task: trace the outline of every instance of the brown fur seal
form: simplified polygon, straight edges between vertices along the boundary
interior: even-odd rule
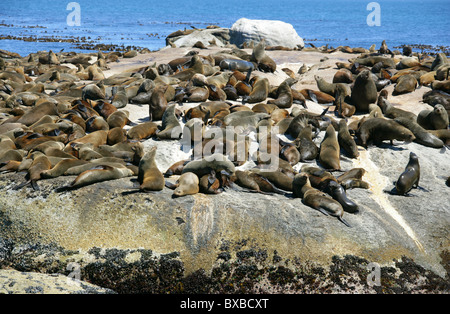
[[[94,116],[86,120],[86,132],[90,132],[89,133],[101,130],[109,131],[110,127],[106,120],[103,117],[99,116]]]
[[[161,85],[160,85],[156,87],[155,88],[152,93],[149,106],[149,113],[150,121],[156,121],[161,120],[168,103],[164,93],[165,93],[166,87]]]
[[[444,146],[444,142],[436,136],[426,130],[414,121],[403,117],[399,117],[394,120],[409,129],[413,133],[415,137],[414,143],[415,142],[428,147],[438,148],[442,148]]]
[[[343,223],[347,226],[351,227],[349,223],[343,218],[344,211],[341,204],[326,194],[316,189],[311,186],[309,180],[308,175],[304,174],[299,174],[295,176],[293,183],[294,191],[294,195],[301,198],[304,204],[319,211],[325,215],[330,215],[336,217]]]
[[[320,146],[319,161],[324,168],[334,170],[340,170],[340,146],[336,134],[334,127],[330,124],[327,128],[325,136]]]
[[[312,139],[312,126],[307,124],[300,132],[294,142],[300,154],[300,161],[304,162],[307,161],[315,160],[319,153],[319,149]]]
[[[27,172],[26,179],[27,181],[14,188],[16,190],[21,188],[29,184],[30,184],[35,191],[40,190],[39,186],[37,185],[37,181],[41,179],[41,174],[46,171],[52,168],[52,165],[48,157],[40,152],[33,157],[32,158],[32,162]]]
[[[292,106],[293,102],[293,96],[292,92],[291,87],[297,81],[294,79],[291,78],[287,79],[281,83],[277,90],[277,98],[274,100],[268,100],[267,103],[269,104],[273,104],[279,107],[280,108],[289,108]]]
[[[418,157],[415,153],[411,152],[410,154],[409,161],[403,173],[399,177],[395,185],[395,189],[397,194],[401,195],[405,195],[409,193],[413,187],[417,188],[419,186],[420,174],[420,167]]]
[[[179,139],[182,134],[182,129],[175,112],[176,108],[176,104],[171,104],[173,105],[168,106],[164,113],[162,117],[162,122],[161,131],[156,134],[157,138],[162,139]]]
[[[182,173],[191,172],[195,173],[198,177],[202,177],[203,175],[210,174],[213,169],[216,173],[220,173],[223,170],[232,175],[235,171],[235,167],[233,163],[225,156],[221,154],[214,154],[199,160],[194,160],[187,163],[184,167]]]
[[[394,106],[388,101],[387,100],[385,96],[380,93],[377,104],[381,108],[383,113],[385,117],[389,118],[394,119],[398,117],[403,117],[409,119],[413,121],[416,121],[417,117],[414,113],[398,108]]]
[[[111,130],[112,129],[118,127],[122,128],[126,126],[126,125],[130,123],[130,121],[128,117],[130,112],[126,111],[120,111],[118,110],[111,114],[106,120]]]
[[[406,74],[401,76],[398,80],[393,92],[393,95],[398,95],[413,92],[418,84],[418,83],[417,79],[412,75],[410,74]]]
[[[244,96],[242,102],[245,103],[250,103],[250,104],[262,102],[267,99],[269,92],[269,82],[267,78],[258,78],[254,84],[251,92],[248,96]]]
[[[449,125],[449,118],[447,112],[443,106],[438,104],[434,106],[433,110],[422,110],[417,117],[417,121],[419,125],[426,129],[430,130],[447,129]]]
[[[115,144],[123,142],[127,140],[127,131],[120,127],[116,127],[114,128],[109,130],[107,137],[107,144],[110,145],[115,145]]]
[[[338,140],[340,148],[342,148],[350,158],[356,158],[360,155],[359,154],[358,148],[354,139],[350,134],[347,124],[345,120],[340,120],[339,124],[338,135]]]
[[[290,176],[280,171],[271,171],[263,170],[256,168],[254,168],[250,170],[250,171],[259,175],[265,178],[275,185],[275,187],[284,191],[292,191],[292,186],[293,178]]]
[[[403,126],[393,120],[381,118],[372,118],[363,121],[356,132],[357,136],[357,139],[361,141],[361,145],[367,148],[368,143],[371,141],[376,145],[380,145],[384,140],[389,140],[393,145],[393,140],[397,140],[411,142],[416,139],[414,135],[410,130]]]
[[[250,171],[246,170],[246,171],[237,170],[235,174],[235,183],[241,187],[249,190],[255,192],[264,194],[269,193],[286,194],[286,191],[279,189],[271,182],[266,178],[257,173]]]
[[[147,191],[160,191],[164,189],[165,183],[164,176],[158,168],[155,159],[157,148],[158,147],[154,146],[143,156],[139,163],[138,182],[140,185],[140,190]]]
[[[178,197],[197,194],[199,191],[199,178],[193,173],[189,172],[183,174],[179,177],[174,185],[170,184],[171,183],[166,182],[166,186],[174,189],[173,195],[174,197]]]
[[[191,160],[182,160],[175,163],[168,168],[164,174],[165,177],[169,177],[173,175],[181,175],[185,165]]]
[[[336,113],[338,117],[347,118],[353,116],[356,111],[356,107],[350,104],[349,104],[345,101],[346,97],[346,93],[342,90],[341,86],[337,86],[335,89],[335,99],[334,103],[335,107],[335,113]]]
[[[371,76],[370,72],[367,70],[363,71],[356,77],[354,85],[352,89],[351,98],[352,105],[354,105],[357,111],[364,112],[368,112],[369,108],[369,104],[376,103],[378,94],[377,88],[374,81]]]
[[[56,192],[61,192],[67,190],[75,189],[96,183],[110,180],[114,180],[134,175],[133,174],[133,171],[125,167],[119,168],[103,165],[93,167],[93,169],[82,172],[70,185],[63,187],[55,189]]]
[[[146,122],[133,126],[128,130],[127,134],[127,138],[130,140],[136,140],[138,141],[152,137],[156,133],[158,129],[158,125],[156,123],[152,122]]]
[[[216,175],[214,171],[212,171],[212,173],[201,177],[199,183],[199,189],[201,193],[208,194],[219,194],[224,191],[222,190],[220,181],[216,176]]]

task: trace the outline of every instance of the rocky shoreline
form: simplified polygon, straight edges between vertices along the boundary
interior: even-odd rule
[[[135,188],[135,176],[100,182],[81,188],[58,193],[54,189],[71,184],[77,176],[71,175],[37,181],[38,191],[29,186],[16,189],[25,179],[25,173],[14,171],[0,174],[0,293],[149,293],[154,294],[243,293],[376,293],[385,294],[408,293],[448,293],[450,262],[448,190],[447,186],[449,151],[444,144],[439,148],[395,140],[394,146],[387,142],[366,147],[359,145],[359,158],[350,158],[341,152],[341,171],[365,168],[364,180],[369,183],[369,188],[346,189],[347,196],[359,206],[359,214],[344,213],[352,228],[348,228],[334,217],[324,215],[292,195],[248,193],[240,189],[228,189],[217,195],[202,193],[175,198],[172,189],[166,187],[160,191],[128,193]],[[227,41],[232,36],[221,28],[211,26],[204,30],[181,31],[168,37],[168,47],[154,52],[130,47],[121,52],[87,53],[36,53],[24,58],[8,51],[0,51],[3,62],[0,97],[2,140],[1,163],[4,168],[11,159],[5,157],[7,137],[15,140],[36,121],[4,130],[5,126],[41,102],[54,103],[59,114],[73,110],[77,100],[85,99],[84,88],[102,83],[106,93],[103,100],[117,106],[116,110],[126,112],[129,123],[122,127],[125,135],[133,126],[149,121],[149,102],[137,103],[135,96],[147,79],[174,89],[182,85],[182,80],[172,81],[179,69],[168,69],[170,62],[188,57],[202,56],[210,60],[223,53],[249,62],[258,42],[248,42],[239,47]],[[271,71],[257,62],[252,76],[266,79],[273,90],[290,78],[295,80],[291,92],[307,90],[319,92],[317,76],[331,83],[342,65],[350,65],[349,72],[356,61],[375,54],[394,64],[383,68],[393,77],[405,72],[427,74],[439,56],[388,50],[383,54],[377,46],[372,51],[358,47],[317,47],[308,43],[293,48],[274,44],[265,46],[265,56],[277,66]],[[416,115],[437,105],[426,101],[426,94],[434,90],[432,81],[442,81],[433,76],[432,80],[404,94],[395,94],[395,79],[383,87],[391,104]],[[165,173],[171,165],[190,156],[182,151],[178,139],[161,139],[154,136],[139,141],[146,152],[154,145],[158,148],[156,162],[161,173]],[[421,164],[421,189],[413,189],[410,196],[388,194],[407,164],[410,152],[417,154]],[[334,95],[331,103],[319,101],[307,93],[289,104],[284,117],[292,120],[302,109],[320,116],[327,107],[329,121],[342,119],[335,111]],[[167,103],[175,104],[182,114],[178,121],[184,124],[187,111],[201,104],[220,101],[236,107],[247,106],[251,109],[255,104],[243,104],[244,97],[187,102],[174,100],[176,92]],[[82,284],[71,291],[64,283],[53,284],[60,288],[50,290],[45,284],[72,276],[75,271],[69,265],[76,265]],[[114,99],[113,86],[130,88],[124,103]],[[20,278],[31,272],[51,275],[48,280],[40,277],[21,286]],[[368,279],[372,271],[371,265],[379,266],[380,285],[371,285]],[[292,164],[295,175],[305,166],[322,166],[317,160]],[[370,112],[358,112],[346,118],[348,123],[369,117]],[[20,162],[27,160],[32,152],[22,145]],[[322,128],[314,140],[319,147],[326,133]],[[216,72],[228,72],[212,63],[213,73],[203,75],[208,78]],[[246,171],[254,166],[250,161],[236,167]],[[266,104],[277,97],[272,93],[258,103]],[[179,176],[175,174],[165,180],[174,183]],[[283,141],[293,142],[293,138],[282,136]],[[375,74],[374,64],[365,66]],[[196,33],[193,40],[185,38]],[[441,66],[448,66],[446,58]],[[61,136],[51,132],[47,136]],[[332,171],[336,177],[341,173]]]

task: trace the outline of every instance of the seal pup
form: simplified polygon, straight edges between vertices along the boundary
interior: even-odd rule
[[[321,143],[320,148],[319,157],[319,161],[324,168],[334,170],[340,170],[340,146],[336,134],[334,127],[330,124],[326,130],[325,136]]]
[[[216,176],[215,170],[210,173],[212,174],[205,175],[200,178],[199,183],[199,190],[201,193],[208,194],[219,194],[223,192],[223,188],[221,188],[221,184],[219,179]]]
[[[157,146],[153,146],[148,152],[146,152],[140,161],[138,167],[138,183],[140,184],[139,189],[142,191],[162,191],[165,185],[165,180],[163,175],[157,166],[155,159],[157,150]]]
[[[420,168],[418,156],[415,153],[411,152],[409,157],[409,161],[403,173],[399,177],[395,184],[395,193],[399,195],[406,195],[410,192],[412,188],[419,188],[420,172]]]

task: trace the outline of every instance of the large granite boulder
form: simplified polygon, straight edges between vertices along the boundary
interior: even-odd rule
[[[262,41],[260,40],[265,39],[267,46],[281,46],[291,48],[303,48],[304,44],[303,40],[297,33],[292,25],[281,21],[271,20],[252,20],[244,18],[241,18],[233,24],[230,30],[230,43],[240,46],[246,42],[252,41],[256,43]]]
[[[177,198],[172,197],[173,191],[167,188],[155,193],[128,193],[133,186],[132,177],[100,183],[69,192],[57,193],[53,189],[69,183],[73,176],[40,181],[40,192],[27,188],[16,191],[10,189],[23,180],[23,174],[7,174],[0,177],[0,267],[29,272],[58,273],[68,275],[67,264],[72,262],[80,265],[81,280],[122,293],[201,292],[205,293],[270,292],[322,292],[351,291],[372,293],[381,292],[445,291],[448,287],[448,274],[450,262],[449,212],[450,194],[444,176],[449,153],[412,143],[394,146],[371,147],[356,160],[342,159],[343,170],[361,166],[367,170],[364,180],[370,183],[370,189],[351,189],[346,194],[360,206],[360,214],[344,214],[352,228],[303,204],[302,199],[279,195],[266,195],[230,190],[218,195],[199,194]],[[406,165],[411,150],[419,156],[422,169],[421,186],[427,190],[413,190],[410,197],[387,194]],[[369,265],[381,265],[381,286],[368,286],[367,277],[370,273]]]

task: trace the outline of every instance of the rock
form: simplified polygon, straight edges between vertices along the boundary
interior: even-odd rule
[[[345,213],[344,217],[353,226],[349,229],[333,217],[327,216],[303,204],[301,199],[277,195],[265,195],[229,190],[218,195],[199,194],[178,198],[172,198],[173,191],[167,188],[157,193],[138,193],[126,195],[133,185],[131,179],[127,178],[100,183],[66,193],[55,193],[53,189],[68,183],[74,177],[61,177],[40,182],[40,192],[26,188],[12,192],[11,187],[24,178],[19,174],[5,174],[0,177],[0,200],[3,204],[0,210],[0,268],[13,268],[26,271],[63,272],[69,260],[80,263],[82,271],[81,279],[117,292],[138,291],[165,292],[172,291],[181,292],[177,283],[191,280],[200,274],[210,285],[192,284],[191,288],[223,292],[223,287],[212,275],[233,263],[236,273],[244,269],[260,269],[267,276],[271,276],[271,269],[281,267],[289,277],[308,265],[327,268],[337,259],[349,256],[360,261],[360,268],[372,262],[387,267],[395,260],[406,258],[414,262],[415,267],[422,267],[438,280],[447,276],[449,237],[448,204],[450,200],[445,180],[434,174],[445,173],[449,153],[411,143],[398,145],[393,149],[387,144],[382,147],[369,147],[357,160],[342,160],[343,171],[360,166],[368,172],[362,179],[370,183],[370,189],[347,189],[347,196],[360,206],[360,213],[356,215]],[[410,150],[419,155],[422,172],[420,186],[427,190],[414,189],[409,197],[387,194],[406,165]],[[229,282],[239,282],[239,278],[228,278]],[[262,283],[254,277],[253,285]],[[55,244],[61,249],[51,249]],[[176,177],[166,179],[175,182]],[[300,261],[292,264],[287,261]]]
[[[109,289],[104,289],[83,281],[77,280],[61,274],[45,274],[3,269],[4,270],[0,270],[0,294],[114,294],[115,292]]]
[[[211,45],[211,42],[215,42],[215,46],[222,47],[229,43],[229,30],[224,28],[215,28],[213,29],[201,29],[195,30],[186,35],[182,35],[177,37],[173,37],[169,40],[177,47],[193,47],[196,43],[200,42],[206,47]]]
[[[304,44],[303,40],[297,33],[292,25],[281,21],[271,20],[252,20],[244,18],[241,18],[233,24],[230,30],[230,43],[240,46],[246,42],[254,41],[255,43],[259,42],[264,38],[266,41],[267,46],[281,46],[291,48],[303,48]]]

